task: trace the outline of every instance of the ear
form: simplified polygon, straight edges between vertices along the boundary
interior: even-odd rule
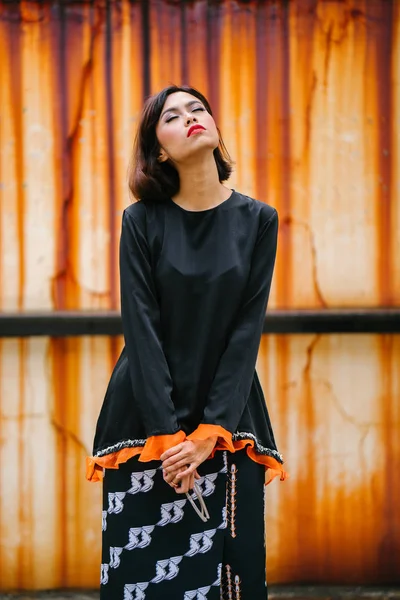
[[[168,156],[165,151],[161,148],[159,152],[158,158],[157,159],[160,163],[164,162],[168,160]]]

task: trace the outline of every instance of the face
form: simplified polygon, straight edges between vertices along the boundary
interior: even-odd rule
[[[211,152],[218,147],[219,135],[213,118],[207,111],[201,101],[189,93],[179,91],[168,96],[162,110],[160,118],[156,127],[156,134],[161,147],[159,161],[171,160],[175,164],[181,164],[194,158],[200,153]]]

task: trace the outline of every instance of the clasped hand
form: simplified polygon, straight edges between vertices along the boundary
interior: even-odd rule
[[[194,440],[196,441],[187,440],[169,449],[161,455],[164,480],[175,489],[177,493],[185,493],[194,487],[195,480],[200,478],[196,468],[209,457],[217,441],[217,435],[203,440]]]

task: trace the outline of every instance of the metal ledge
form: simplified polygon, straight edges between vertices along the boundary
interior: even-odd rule
[[[395,583],[391,586],[366,586],[356,585],[350,586],[328,585],[320,585],[316,586],[283,584],[279,585],[270,584],[268,587],[268,597],[272,600],[400,600],[400,587]],[[64,590],[30,591],[15,595],[17,592],[11,593],[0,594],[0,600],[99,600],[99,590],[88,590],[66,589]]]
[[[269,310],[265,320],[263,332],[273,334],[302,334],[363,333],[368,334],[400,333],[400,308],[398,309],[333,309],[313,311],[307,310]],[[43,313],[0,313],[0,337],[20,337],[43,336],[58,337],[102,335],[109,336],[122,335],[122,329],[121,320],[119,311],[100,312],[76,311],[56,311]]]

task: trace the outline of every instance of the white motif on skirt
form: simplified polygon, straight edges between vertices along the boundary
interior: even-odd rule
[[[121,513],[124,507],[123,503],[123,499],[125,498],[126,493],[124,492],[118,492],[114,493],[108,493],[108,500],[109,504],[107,513],[112,514],[117,514]]]
[[[179,571],[178,565],[185,556],[189,558],[198,554],[203,554],[210,550],[213,544],[213,537],[218,529],[224,529],[227,525],[227,512],[225,505],[222,511],[222,522],[216,529],[190,535],[190,547],[184,555],[162,560],[156,562],[156,575],[151,581],[125,585],[124,592],[124,600],[140,600],[145,598],[145,590],[150,583],[158,583],[162,581],[172,579],[178,575]],[[140,549],[149,546],[152,540],[151,536],[156,526],[164,527],[169,524],[176,524],[184,518],[184,507],[187,502],[186,498],[161,505],[161,518],[156,524],[129,529],[129,542],[123,547],[110,547],[110,564],[101,564],[101,585],[107,585],[109,578],[109,568],[117,569],[120,565],[121,555],[124,550]],[[102,511],[102,530],[107,531],[107,514],[120,514],[124,508],[124,501],[126,494],[144,493],[153,489],[156,470],[148,470],[143,472],[136,472],[131,474],[131,488],[125,492],[108,493],[109,506],[107,511]],[[215,490],[215,483],[218,475],[227,473],[227,452],[223,451],[224,466],[219,472],[208,474],[200,478],[197,483],[200,487],[203,496],[207,497],[213,494]],[[194,595],[186,598],[202,599],[201,595],[206,588],[186,592]],[[193,492],[194,499],[197,496]]]
[[[127,550],[132,550],[135,548],[144,548],[150,545],[151,541],[151,534],[156,526],[145,526],[137,528],[131,528],[129,531],[129,540],[128,544],[123,548]]]
[[[156,574],[154,578],[149,583],[159,583],[165,580],[170,580],[174,578],[178,575],[179,571],[178,565],[182,560],[184,556],[176,556],[168,559],[157,561],[156,566]]]
[[[212,539],[216,532],[216,529],[212,530],[209,530],[202,533],[192,534],[190,537],[190,549],[186,552],[184,556],[191,557],[199,553],[203,554],[207,552],[212,547],[213,543]]]
[[[151,490],[155,484],[153,480],[156,472],[156,470],[147,470],[143,472],[131,473],[131,488],[125,492],[108,493],[108,504],[109,502],[108,510],[103,512],[102,530],[106,532],[107,526],[107,522],[106,520],[107,514],[119,514],[123,511],[124,507],[123,501],[127,493],[133,495],[140,492],[145,493]]]
[[[141,582],[143,583],[132,584],[128,584],[124,586],[124,600],[144,600],[146,596],[144,591],[148,586],[150,582]],[[132,594],[135,593],[135,595]]]
[[[179,572],[179,565],[185,557],[190,558],[199,553],[203,554],[210,550],[213,544],[213,538],[217,530],[216,529],[190,535],[190,549],[182,556],[176,556],[161,560],[156,562],[156,575],[148,583],[158,584],[163,581],[175,579]],[[187,599],[191,598],[202,599],[209,590],[210,586],[196,590],[190,590],[184,594],[195,594],[191,596],[184,595]],[[129,584],[124,587],[125,593],[127,589],[130,594],[134,590],[138,593],[136,586],[140,584]],[[222,565],[218,566],[218,579],[211,586],[220,585]],[[135,600],[137,599],[132,595],[126,597]],[[136,597],[140,598],[145,598],[145,595]]]
[[[195,590],[186,591],[184,595],[184,600],[207,600],[207,595],[211,588],[212,587],[219,587],[221,584],[221,577],[222,565],[221,562],[218,566],[217,579],[209,586],[202,587]]]
[[[214,473],[202,477],[196,482],[200,489],[203,497],[211,496],[215,489],[215,482],[219,474],[220,473]],[[193,497],[196,501],[197,497],[196,494],[193,491]]]
[[[112,568],[118,568],[120,564],[120,555],[122,554],[123,548],[121,547],[110,547],[110,561],[109,566]]]
[[[218,529],[226,529],[228,524],[227,517],[227,507],[225,504],[222,509],[222,522]]]
[[[183,518],[184,514],[183,508],[187,502],[187,500],[180,500],[174,502],[163,504],[161,506],[161,518],[156,525],[160,526],[164,526],[170,523],[174,524],[178,522]]]
[[[156,469],[140,472],[135,472],[131,474],[131,480],[132,486],[127,493],[134,494],[140,492],[145,493],[149,491],[153,488],[154,484],[153,479],[156,473]]]
[[[103,586],[104,585],[108,583],[108,575],[109,565],[107,564],[101,564],[101,578],[100,582]]]
[[[103,532],[106,531],[107,527],[107,511],[102,511],[102,530]]]

